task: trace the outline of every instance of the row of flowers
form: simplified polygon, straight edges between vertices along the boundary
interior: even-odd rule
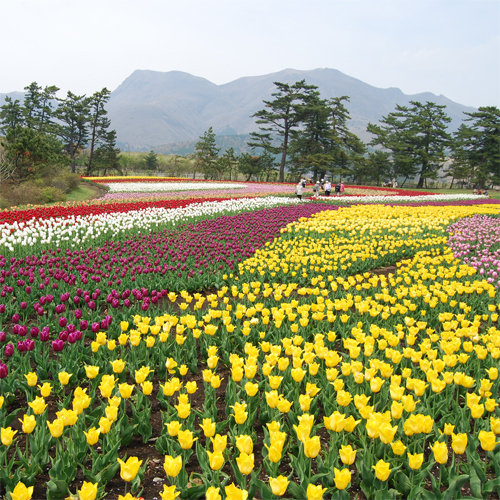
[[[87,258],[82,250],[19,257],[1,261],[3,285],[17,289],[15,295],[7,289],[9,316],[18,328],[5,327],[3,341],[12,346],[0,367],[2,407],[2,480],[10,491],[31,494],[38,470],[50,464],[49,495],[73,493],[78,462],[84,464],[87,483],[78,488],[81,499],[94,499],[118,472],[137,496],[148,465],[133,457],[125,460],[123,451],[134,434],[147,442],[153,437],[150,419],[155,398],[162,407],[163,432],[154,435],[157,450],[164,456],[165,483],[161,497],[251,498],[258,491],[263,499],[278,496],[319,499],[325,494],[341,498],[350,485],[360,487],[368,498],[398,494],[408,498],[439,496],[443,488],[451,498],[466,482],[480,498],[498,489],[498,481],[487,481],[499,466],[498,360],[500,356],[497,291],[472,267],[461,263],[446,246],[448,224],[475,213],[495,214],[497,206],[423,207],[360,206],[323,212],[320,204],[304,204],[248,214],[203,221],[162,242],[158,235],[108,243]],[[154,311],[156,297],[164,312],[147,317],[112,308],[113,300],[124,301],[119,285],[92,284],[100,266],[132,266],[138,278],[138,267],[167,255],[177,260],[202,248],[212,253],[205,264],[223,280],[213,294],[134,288],[129,296]],[[38,292],[35,310],[21,305],[23,289],[43,282],[68,287],[58,300]],[[52,332],[66,333],[62,352],[49,355],[50,344],[42,341],[41,322],[51,321]],[[13,394],[27,394],[26,416],[19,423],[9,416]],[[101,322],[78,324],[81,304],[85,303],[84,315],[109,313]],[[396,269],[387,276],[368,273],[369,269],[399,261]],[[217,260],[217,253],[235,249],[241,261]],[[442,484],[425,486],[437,466]],[[75,279],[87,272],[86,291],[70,278],[73,270]],[[14,349],[15,341],[26,343],[27,334],[31,337],[29,349]],[[255,469],[256,462],[262,461],[268,478]],[[50,405],[61,414],[47,419]],[[223,417],[216,398],[225,397]],[[24,458],[15,473],[13,467],[20,453]],[[196,467],[197,475],[188,477],[187,467]],[[202,369],[203,385],[193,375]],[[22,448],[16,432],[26,434]],[[152,284],[161,289],[158,273]]]

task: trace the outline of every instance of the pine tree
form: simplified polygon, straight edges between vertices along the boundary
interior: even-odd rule
[[[217,148],[215,139],[216,135],[213,131],[213,127],[210,127],[195,145],[195,153],[194,153],[197,170],[203,172],[205,179],[216,179],[219,173],[218,158],[220,148]]]
[[[68,90],[66,99],[62,100],[61,103],[55,113],[55,116],[59,122],[57,129],[57,134],[62,140],[65,152],[69,157],[71,161],[71,167],[73,174],[76,170],[76,158],[79,153],[86,145],[88,141],[89,99],[84,96],[77,96]]]
[[[279,175],[279,182],[284,182],[284,175],[291,131],[298,128],[303,120],[304,106],[310,94],[316,90],[316,86],[306,84],[304,79],[291,85],[286,83],[276,82],[277,91],[272,94],[274,101],[263,101],[266,107],[251,116],[257,118],[256,123],[260,125],[260,132],[254,132],[250,134],[253,141],[248,143],[253,148],[262,148],[272,154],[281,156]]]
[[[445,106],[426,101],[425,105],[417,101],[411,101],[411,107],[396,105],[396,111],[379,121],[384,125],[368,124],[367,130],[375,136],[370,144],[379,145],[391,151],[397,175],[402,175],[406,177],[419,176],[417,187],[422,188],[426,179],[436,179],[438,170],[444,163],[446,159],[445,150],[450,143],[451,137],[446,131],[447,125],[451,120],[444,112]]]

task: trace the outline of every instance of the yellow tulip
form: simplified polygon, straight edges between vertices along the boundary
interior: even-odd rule
[[[386,481],[389,477],[391,469],[390,468],[390,464],[385,462],[382,459],[378,461],[376,465],[371,467],[375,470],[376,477],[381,481]]]
[[[248,496],[248,491],[243,489],[241,489],[236,486],[235,486],[233,482],[230,486],[225,486],[226,500],[247,500]]]
[[[110,361],[111,366],[112,364],[113,372],[118,374],[122,373],[123,369],[125,368],[126,362],[121,359],[116,359],[118,360]]]
[[[254,454],[240,453],[239,458],[238,456],[236,460],[239,469],[242,474],[247,475],[251,473],[254,467]]]
[[[448,449],[446,443],[436,442],[435,442],[433,446],[430,447],[433,452],[435,461],[439,463],[440,464],[445,464],[448,460]]]
[[[95,500],[97,493],[98,487],[98,483],[93,483],[85,481],[84,481],[80,490],[77,490],[79,497],[80,500]]]
[[[236,445],[240,453],[245,453],[248,455],[252,453],[253,451],[253,442],[251,436],[247,435],[241,435],[236,437]]]
[[[282,447],[277,444],[271,444],[271,446],[264,444],[268,451],[268,458],[271,462],[276,463],[277,463],[281,460],[282,456]]]
[[[35,416],[31,415],[31,417],[24,413],[23,418],[23,420],[19,419],[18,419],[21,423],[22,425],[22,429],[24,433],[28,434],[32,433],[36,425],[36,421]]]
[[[424,455],[423,453],[417,454],[418,453],[412,454],[408,453],[409,461],[409,467],[414,470],[419,470],[422,465],[424,459]]]
[[[249,381],[248,383],[247,381],[244,387],[246,392],[249,397],[254,397],[257,393],[259,386],[257,383],[253,383]]]
[[[209,459],[209,464],[211,469],[216,471],[221,469],[224,464],[224,460],[223,453],[219,451],[214,451],[213,453],[207,450],[207,452]]]
[[[453,451],[457,454],[461,454],[465,453],[468,441],[468,437],[466,433],[462,433],[456,434],[452,433],[452,447]]]
[[[283,496],[285,493],[289,484],[289,480],[284,476],[281,475],[276,478],[270,477],[269,478],[269,483],[273,494],[277,496]]]
[[[33,402],[29,402],[28,404],[33,410],[36,415],[41,415],[45,410],[47,406],[45,402],[44,398],[38,397],[37,396]]]
[[[219,492],[220,492],[220,488],[216,488],[212,486],[210,486],[207,490],[205,494],[206,500],[222,500],[222,498]]]
[[[178,497],[180,496],[181,492],[176,490],[176,486],[175,485],[169,486],[164,485],[164,487],[163,492],[160,492],[160,497],[161,495],[162,500],[174,500]]]
[[[94,379],[99,373],[99,367],[90,365],[91,366],[85,366],[86,376],[90,379]]]
[[[334,479],[336,488],[340,490],[347,488],[347,487],[351,481],[351,473],[348,469],[344,469],[340,470],[336,468],[334,468],[334,475],[335,473]]]
[[[29,373],[24,375],[26,379],[29,386],[32,387],[36,386],[38,379],[37,374],[33,372],[29,372]]]
[[[172,437],[176,437],[178,434],[181,427],[181,422],[175,420],[165,424],[167,428],[168,434]]]
[[[145,395],[149,395],[152,393],[153,389],[153,383],[149,381],[146,381],[141,384],[142,390]]]
[[[178,439],[179,443],[183,449],[191,449],[193,445],[194,441],[195,441],[199,438],[193,438],[193,436],[192,432],[188,429],[186,430],[180,430],[178,433]]]
[[[204,418],[202,424],[199,424],[202,429],[204,432],[205,437],[211,437],[215,435],[216,428],[216,424],[210,419],[208,418]]]
[[[478,436],[480,441],[481,447],[484,451],[493,451],[498,443],[500,443],[495,441],[495,436],[494,432],[492,432],[480,431]]]
[[[20,482],[18,482],[15,487],[13,491],[10,493],[11,497],[11,500],[30,500],[32,496],[34,488],[34,486],[26,487],[24,483]]]
[[[213,446],[214,452],[221,452],[221,453],[226,449],[227,445],[227,435],[222,436],[218,434],[214,436],[216,437],[210,437]]]
[[[164,461],[164,469],[167,475],[173,478],[177,477],[180,472],[182,468],[182,455],[175,458],[167,454]]]
[[[403,441],[399,440],[396,442],[391,443],[391,446],[394,454],[398,456],[402,456],[404,453],[406,449],[406,446],[401,442]]]
[[[70,374],[65,371],[58,373],[58,378],[61,385],[65,386],[69,383],[70,377],[71,379],[72,374]]]
[[[120,465],[120,473],[121,477],[124,481],[129,482],[133,480],[137,476],[140,467],[142,463],[142,460],[138,460],[137,457],[129,457],[127,461],[125,462],[119,458],[116,458]]]
[[[194,394],[197,390],[198,389],[196,381],[190,381],[185,384],[186,390],[188,393],[189,394]]]
[[[55,438],[59,438],[62,434],[64,430],[64,422],[63,420],[58,418],[59,419],[55,419],[52,423],[47,421],[47,425],[50,431],[51,435]]]
[[[311,438],[306,438],[303,442],[305,455],[309,458],[314,458],[318,455],[321,448],[320,437],[318,436],[314,436]]]
[[[13,431],[11,427],[6,427],[8,428],[1,428],[0,431],[0,439],[3,445],[6,446],[10,446],[15,435],[19,431]]]
[[[347,445],[347,446],[344,445],[340,448],[339,453],[342,462],[346,465],[352,465],[356,459],[356,455],[357,451],[352,449],[351,445]]]
[[[94,427],[91,427],[88,432],[84,431],[84,435],[85,435],[87,439],[87,443],[91,446],[92,446],[98,442],[99,437],[101,430]]]
[[[100,433],[105,434],[106,434],[110,431],[112,423],[112,421],[105,417],[101,417],[99,421],[99,423]]]
[[[328,488],[324,488],[320,485],[316,486],[310,483],[307,488],[306,495],[307,493],[307,500],[322,500],[323,496],[327,489]]]
[[[120,391],[120,396],[124,399],[129,399],[131,396],[135,386],[130,384],[124,383],[122,383],[118,385],[119,393]]]

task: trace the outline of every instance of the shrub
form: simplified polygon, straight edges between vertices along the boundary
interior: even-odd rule
[[[17,185],[9,184],[2,184],[0,193],[1,195],[1,207],[6,208],[14,206],[32,204],[40,204],[45,202],[42,191],[42,189],[31,182],[25,182]]]
[[[51,203],[61,201],[65,201],[66,199],[65,193],[62,190],[52,186],[44,187],[41,191],[44,203]]]

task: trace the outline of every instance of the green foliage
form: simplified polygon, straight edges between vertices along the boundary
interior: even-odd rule
[[[150,171],[156,171],[158,168],[159,164],[158,157],[156,153],[152,151],[148,154],[148,155],[144,157],[143,161],[146,169]]]
[[[47,175],[46,167],[52,168],[71,164],[73,174],[87,145],[91,146],[86,161],[87,174],[95,167],[91,164],[96,161],[95,168],[120,170],[118,162],[119,151],[116,147],[116,133],[109,130],[110,123],[104,106],[109,99],[110,92],[105,88],[89,97],[81,96],[68,92],[66,99],[58,100],[56,94],[59,88],[55,86],[41,87],[34,82],[25,88],[26,93],[22,103],[7,97],[4,105],[0,107],[0,130],[4,136],[1,141],[2,155],[0,163],[0,179],[4,181],[9,178],[18,182],[27,179]]]
[[[195,158],[197,170],[203,172],[206,179],[216,179],[220,178],[221,173],[221,166],[219,163],[219,157],[218,157],[220,149],[216,146],[215,135],[211,126],[200,138],[200,140],[195,147]]]
[[[380,121],[381,125],[368,124],[367,130],[375,136],[369,144],[378,145],[391,152],[394,165],[395,175],[400,175],[406,178],[419,175],[418,188],[423,188],[425,179],[437,179],[437,172],[446,160],[445,150],[450,144],[451,137],[446,131],[447,125],[451,120],[444,112],[445,106],[426,101],[425,105],[417,101],[411,101],[411,107],[397,105],[396,110]]]
[[[465,113],[468,117],[458,130],[454,135],[453,150],[452,154],[453,162],[448,169],[448,174],[459,180],[467,180],[474,183],[478,183],[481,187],[500,184],[500,111],[497,107],[492,106],[488,107],[480,107],[477,112]]]
[[[252,141],[248,145],[255,148],[261,148],[274,155],[281,155],[279,174],[279,182],[284,182],[284,175],[290,137],[293,130],[298,128],[303,121],[308,100],[318,94],[316,86],[306,84],[304,79],[291,85],[279,82],[274,82],[278,90],[272,94],[274,101],[263,101],[266,107],[251,116],[257,118],[256,123],[260,125],[260,132],[251,132]]]

